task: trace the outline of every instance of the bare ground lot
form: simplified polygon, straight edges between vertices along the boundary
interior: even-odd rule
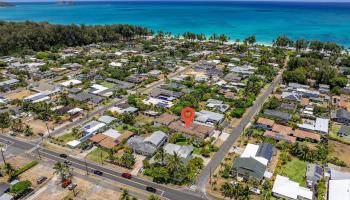
[[[330,150],[330,154],[335,157],[336,157],[343,161],[349,166],[350,166],[350,158],[349,154],[350,150],[350,145],[344,144],[343,143],[332,140],[329,140],[328,142]]]
[[[25,90],[14,91],[9,93],[5,95],[6,98],[10,100],[17,100],[15,99],[21,100],[26,97],[31,95],[35,93],[30,91],[31,90],[27,90],[23,89]]]

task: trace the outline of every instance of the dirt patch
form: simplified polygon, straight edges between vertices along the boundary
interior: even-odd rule
[[[30,118],[26,118],[26,119],[22,121],[27,125],[29,125],[31,127],[34,134],[34,135],[38,135],[40,133],[46,133],[47,131],[47,127],[45,122],[41,120],[37,119]],[[51,128],[53,127],[52,123],[49,122],[48,125],[49,128]]]
[[[15,99],[21,100],[28,96],[33,95],[31,94],[35,94],[29,90],[19,90],[21,91],[17,91],[7,94],[6,97],[7,99],[12,100],[17,100]]]
[[[343,143],[332,140],[329,140],[328,145],[329,143],[330,155],[338,158],[343,161],[349,166],[350,166],[350,156],[348,154],[350,151],[350,145],[344,144]]]
[[[35,188],[41,185],[43,185],[43,183],[39,185],[36,182],[39,177],[43,176],[47,177],[48,180],[52,178],[54,176],[54,172],[53,168],[42,164],[39,164],[20,175],[19,178],[22,180],[27,180],[31,181],[33,187]]]

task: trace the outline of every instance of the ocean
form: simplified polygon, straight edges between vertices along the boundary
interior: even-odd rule
[[[103,24],[128,24],[145,26],[155,31],[163,31],[170,32],[174,35],[180,34],[187,31],[209,35],[215,33],[219,34],[223,33],[228,35],[232,41],[238,39],[242,40],[249,35],[256,35],[258,42],[269,44],[279,35],[286,35],[293,39],[303,38],[311,40],[316,39],[324,41],[333,41],[350,48],[350,3],[313,3],[291,2],[190,2],[183,1],[161,2],[107,2],[97,1],[95,2],[76,2],[71,5],[55,3],[17,3],[17,7],[12,7],[0,8],[0,20],[13,21],[23,21],[27,20],[41,22],[45,21],[47,22],[61,24],[88,24],[92,25]]]

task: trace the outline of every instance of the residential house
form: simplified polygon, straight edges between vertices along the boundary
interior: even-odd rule
[[[91,136],[96,133],[102,130],[106,127],[106,124],[101,122],[95,121],[90,121],[90,122],[84,125],[80,128],[80,132],[81,130],[84,134],[85,135],[89,135]]]
[[[341,127],[338,132],[338,134],[337,132],[338,136],[345,138],[349,140],[350,140],[350,126],[342,125],[341,126]]]
[[[165,100],[171,101],[172,100],[180,98],[184,95],[183,94],[182,92],[177,92],[170,90],[163,89],[159,88],[154,88],[156,89],[153,89],[150,95],[151,97],[158,98]]]
[[[224,113],[228,110],[230,106],[226,104],[224,104],[224,102],[220,100],[212,99],[208,99],[207,102],[207,107],[212,108],[215,110],[219,111],[220,113]]]
[[[25,102],[34,103],[42,102],[47,101],[51,99],[49,95],[45,92],[41,92],[39,93],[38,93],[28,96],[23,99]]]
[[[300,186],[299,183],[292,181],[288,178],[280,175],[277,175],[272,189],[272,193],[275,197],[284,199],[293,200],[312,200],[313,198],[313,193],[310,189],[303,187]]]
[[[181,118],[175,115],[173,115],[166,113],[164,113],[158,117],[154,120],[154,125],[157,126],[169,126],[171,123],[180,119]]]
[[[282,111],[272,110],[266,109],[264,112],[264,114],[265,116],[281,120],[285,122],[288,122],[292,117],[289,113],[281,112]]]
[[[135,83],[135,84],[139,84],[143,82],[143,81],[147,79],[147,77],[140,75],[134,74],[136,75],[132,75],[125,78],[127,79],[124,79],[128,82]]]
[[[272,130],[273,124],[274,126],[274,121],[266,118],[259,118],[257,121],[255,126],[257,127],[255,128],[259,128],[267,130]]]
[[[165,153],[172,155],[175,153],[180,157],[182,163],[186,164],[193,158],[192,154],[194,149],[192,145],[184,146],[179,145],[175,144],[173,144],[169,143],[165,145],[164,148]]]
[[[293,132],[293,136],[297,138],[297,139],[302,141],[308,139],[308,140],[312,140],[318,142],[321,140],[321,136],[318,134],[302,130],[298,129],[297,129]]]
[[[127,145],[131,147],[133,150],[133,151],[137,153],[148,157],[152,157],[156,152],[158,148],[164,144],[167,138],[167,134],[161,131],[156,131],[149,136],[145,138],[143,138],[140,136],[136,136],[132,137],[127,141]]]
[[[209,111],[205,110],[201,110],[200,112],[196,112],[196,115],[195,120],[198,122],[211,125],[220,125],[224,120],[224,115],[222,114]]]
[[[291,127],[289,127],[277,124],[274,124],[272,128],[272,131],[265,131],[264,136],[264,137],[268,137],[278,141],[280,141],[282,140],[289,143],[294,143],[296,142],[296,138],[292,136],[291,136],[293,132]]]
[[[120,113],[118,114],[127,113],[136,113],[138,110],[139,109],[133,106],[131,106],[126,102],[119,104],[114,107],[110,108],[109,110],[113,112]]]
[[[107,78],[106,81],[112,83],[114,83],[115,84],[117,88],[122,89],[130,89],[134,87],[135,85],[135,84],[128,82],[115,79],[111,78]]]
[[[282,99],[287,100],[294,101],[298,101],[298,102],[300,101],[302,96],[297,92],[296,91],[292,91],[290,92],[284,91],[283,93],[282,91],[281,97]]]
[[[263,143],[258,145],[252,144],[248,144],[245,149],[244,151],[239,158],[235,159],[235,160],[232,167],[233,173],[239,176],[247,179],[252,178],[253,178],[260,181],[264,178],[265,172],[267,168],[268,164],[271,160],[274,153],[274,152],[273,148],[271,144]]]
[[[309,121],[302,123],[304,124],[297,124],[298,128],[304,130],[309,131],[316,132],[324,134],[328,134],[329,126],[329,119],[318,118],[317,117],[315,121],[307,120]]]
[[[2,88],[4,90],[10,90],[11,88],[12,87],[19,83],[20,81],[16,79],[12,79],[8,80],[0,82],[0,88]]]
[[[330,180],[328,184],[328,200],[349,200],[350,198],[350,179],[340,179],[338,180]]]
[[[332,113],[332,120],[342,124],[349,125],[350,125],[350,112],[346,111],[348,110],[342,109],[341,109],[337,110],[338,111]]]
[[[321,93],[325,94],[329,94],[330,92],[330,85],[320,84],[319,83],[319,87],[318,91]]]
[[[70,87],[76,85],[78,85],[82,83],[80,80],[74,79],[72,79],[70,80],[65,81],[59,84],[62,86],[65,87]]]
[[[211,137],[214,133],[215,128],[201,124],[195,123],[191,123],[189,127],[186,127],[184,123],[180,121],[175,121],[170,123],[169,128],[175,130],[175,131],[184,133],[191,136],[195,136],[204,139],[208,137]]]
[[[117,121],[117,118],[106,115],[101,116],[98,120],[98,121],[103,123],[107,125],[113,124],[112,123]]]
[[[307,185],[310,189],[311,188],[317,184],[323,177],[324,172],[322,167],[316,164],[310,164],[310,162],[307,166],[306,175],[306,179]]]

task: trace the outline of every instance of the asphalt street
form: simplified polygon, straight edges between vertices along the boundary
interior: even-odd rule
[[[175,200],[183,199],[190,200],[196,200],[203,199],[200,194],[183,189],[176,190],[176,189],[169,188],[163,185],[154,183],[154,182],[135,177],[131,179],[126,179],[121,177],[121,173],[100,165],[89,162],[85,162],[85,160],[80,159],[69,156],[69,154],[67,158],[61,158],[60,153],[44,148],[38,147],[38,145],[7,136],[4,135],[0,135],[0,142],[11,144],[12,147],[21,149],[26,152],[36,154],[42,158],[46,158],[55,161],[61,161],[59,162],[69,161],[72,165],[72,167],[82,170],[86,170],[87,169],[90,175],[96,170],[103,172],[102,177],[112,180],[131,187],[146,191],[146,187],[149,186],[154,188],[158,191],[156,193],[168,199]]]
[[[245,128],[253,118],[257,112],[259,112],[263,104],[272,92],[276,86],[281,80],[281,75],[278,75],[275,79],[271,84],[269,88],[265,90],[265,92],[257,98],[253,106],[249,110],[243,117],[239,123],[233,130],[229,136],[219,149],[215,154],[203,171],[199,175],[196,184],[198,190],[204,194],[205,194],[205,186],[208,181],[210,177],[210,174],[214,172],[214,171],[219,165],[234,143],[241,134]]]

